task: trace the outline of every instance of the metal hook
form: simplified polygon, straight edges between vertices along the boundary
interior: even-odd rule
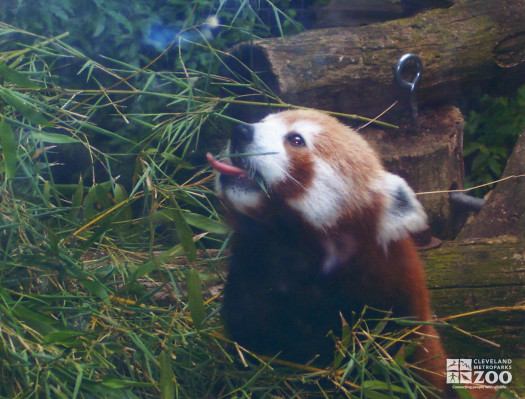
[[[397,84],[401,87],[408,88],[411,94],[415,91],[415,87],[419,80],[423,70],[423,64],[421,59],[418,55],[409,53],[404,55],[399,59],[395,69],[395,79]],[[417,68],[417,72],[411,83],[403,79],[402,74],[404,68],[408,61],[412,60],[414,61]]]
[[[395,81],[400,87],[405,88],[409,90],[410,105],[410,109],[413,122],[417,129],[419,126],[417,104],[415,93],[416,84],[417,84],[421,76],[423,69],[423,63],[421,59],[418,55],[409,53],[402,56],[398,61],[395,70]],[[404,68],[409,61],[414,61],[417,69],[414,79],[410,82],[403,79],[402,74]]]

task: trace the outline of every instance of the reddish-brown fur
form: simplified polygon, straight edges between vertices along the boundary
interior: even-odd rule
[[[431,321],[432,316],[424,269],[413,243],[407,234],[384,243],[379,241],[380,217],[386,205],[385,194],[372,188],[385,172],[376,154],[362,138],[327,115],[309,111],[287,111],[278,115],[288,127],[299,121],[307,121],[322,126],[322,131],[316,136],[313,148],[284,145],[289,162],[287,173],[294,179],[285,179],[269,189],[270,196],[262,196],[257,207],[242,216],[233,210],[236,232],[234,237],[232,270],[225,291],[224,316],[230,332],[240,343],[261,351],[276,352],[282,349],[284,354],[293,356],[293,350],[303,348],[287,336],[287,317],[304,317],[304,324],[317,329],[309,310],[304,310],[302,300],[297,301],[292,293],[285,290],[295,286],[301,298],[318,279],[326,284],[318,290],[324,296],[336,292],[340,305],[327,302],[338,320],[338,311],[352,311],[365,303],[377,309],[392,310],[394,317],[411,317],[424,322]],[[314,161],[317,157],[330,164],[336,175],[348,183],[345,194],[349,199],[340,203],[340,218],[332,226],[316,226],[305,220],[298,209],[290,206],[290,199],[296,200],[306,194],[315,176]],[[421,375],[443,393],[443,397],[453,397],[455,393],[447,389],[445,374],[446,356],[436,329],[430,325],[422,325],[412,334],[423,339],[410,361],[421,370]],[[268,308],[276,304],[297,306],[298,313],[288,309]],[[279,329],[273,344],[268,346],[265,340],[274,333]],[[305,337],[305,342],[314,337],[325,337],[319,331]],[[323,269],[327,257],[333,267],[327,271]],[[323,317],[323,309],[311,309]],[[314,275],[313,281],[302,276]],[[292,261],[293,254],[297,254],[298,261]],[[308,306],[319,306],[314,302],[308,302]],[[282,300],[278,292],[283,287]]]
[[[395,309],[401,307],[421,321],[430,321],[432,317],[429,298],[423,267],[411,239],[405,239],[400,241],[392,243],[389,248],[388,256],[384,258],[377,248],[364,251],[371,257],[368,263],[379,267],[366,270],[362,284],[364,294],[373,292],[375,296],[384,294],[384,298],[369,298],[384,303],[384,308],[388,308],[389,304]],[[423,324],[416,332],[425,338],[410,360],[420,368],[429,371],[422,374],[430,383],[445,392],[446,388],[445,368],[446,356],[437,332],[433,326]],[[392,298],[400,298],[398,303],[392,302]]]
[[[346,284],[349,292],[362,298],[364,302],[379,309],[388,310],[393,310],[394,316],[411,316],[420,321],[431,321],[432,317],[428,290],[423,266],[411,237],[389,243],[386,253],[378,244],[375,237],[376,223],[378,216],[378,199],[362,212],[364,213],[341,222],[337,230],[329,233],[332,237],[348,234],[355,238],[359,249],[355,255],[360,260],[356,263],[362,266],[360,270],[355,270],[355,262],[353,270],[342,268],[339,272],[342,284]],[[421,375],[434,386],[443,392],[447,392],[445,398],[453,394],[447,391],[445,371],[446,367],[446,355],[441,343],[438,332],[432,325],[422,325],[417,329],[416,334],[424,338],[410,360],[414,364],[419,368],[426,371],[420,371]]]

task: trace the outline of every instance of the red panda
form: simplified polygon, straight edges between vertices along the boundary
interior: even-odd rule
[[[392,310],[394,317],[412,317],[421,321],[430,321],[431,313],[424,271],[409,233],[424,230],[427,225],[426,215],[414,193],[403,179],[386,171],[376,154],[365,140],[354,131],[324,113],[310,110],[293,110],[270,115],[258,123],[241,125],[234,129],[228,148],[229,161],[218,161],[208,154],[208,160],[217,172],[216,191],[234,216],[234,236],[232,240],[232,264],[224,291],[223,314],[227,332],[240,344],[256,352],[271,355],[277,354],[286,359],[305,362],[316,356],[334,356],[334,342],[326,333],[341,331],[341,314],[349,320],[355,312],[359,315],[365,305],[378,309]],[[425,337],[413,358],[419,367],[433,371],[424,374],[424,378],[444,392],[446,387],[444,375],[445,354],[435,327],[424,324],[419,331]]]

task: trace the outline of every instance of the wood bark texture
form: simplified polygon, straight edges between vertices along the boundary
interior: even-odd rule
[[[424,71],[417,88],[418,102],[422,105],[450,100],[471,90],[473,86],[484,83],[511,81],[514,86],[525,80],[525,8],[522,0],[474,0],[458,2],[449,8],[432,10],[406,18],[358,27],[311,30],[285,39],[280,38],[241,44],[232,49],[232,56],[229,61],[231,69],[242,74],[248,74],[236,61],[240,60],[249,67],[285,101],[293,104],[372,117],[382,111],[402,94],[393,82],[393,69],[400,56],[406,53],[416,53],[423,59]]]
[[[522,389],[520,397],[525,394],[523,387],[525,380],[525,237],[502,236],[493,238],[451,242],[444,242],[440,248],[421,253],[425,266],[431,298],[432,307],[438,318],[468,314],[448,320],[451,327],[440,328],[440,332],[449,357],[513,359],[513,386],[521,385]],[[476,337],[470,336],[457,330],[458,327]]]
[[[422,253],[430,291],[433,310],[439,318],[450,316],[472,313],[466,316],[450,319],[449,323],[477,336],[492,342],[497,346],[461,333],[452,328],[445,328],[441,330],[447,350],[451,356],[522,359],[522,367],[525,371],[525,241],[524,237],[508,236],[502,236],[489,239],[482,239],[444,243],[441,248]]]
[[[305,14],[311,14],[312,22],[308,26],[314,28],[343,27],[368,25],[368,24],[407,17],[421,11],[436,8],[444,8],[452,6],[453,2],[448,0],[403,0],[399,1],[385,0],[331,0],[321,4],[315,4],[311,7],[311,11]]]

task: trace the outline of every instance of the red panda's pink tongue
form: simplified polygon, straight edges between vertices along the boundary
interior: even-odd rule
[[[233,176],[242,177],[246,176],[248,174],[247,171],[230,164],[216,160],[211,153],[208,152],[206,155],[207,160],[216,171],[222,174]]]

